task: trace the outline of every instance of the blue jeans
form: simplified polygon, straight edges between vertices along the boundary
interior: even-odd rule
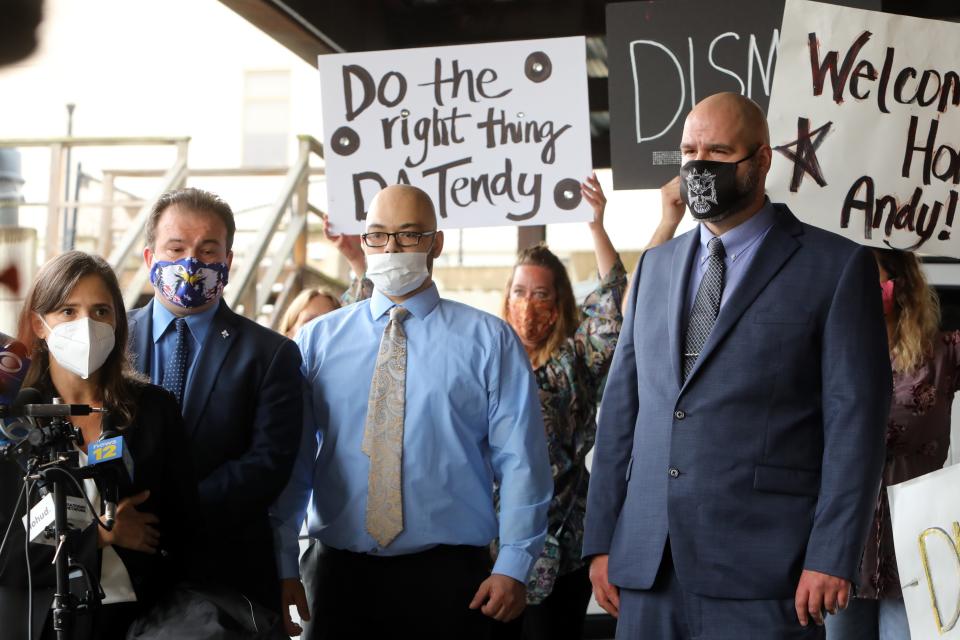
[[[826,621],[827,640],[911,640],[903,599],[887,599],[875,600],[856,598],[851,598],[848,608],[833,615],[828,615]]]

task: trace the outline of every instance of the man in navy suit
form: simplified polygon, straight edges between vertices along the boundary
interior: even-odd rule
[[[209,562],[212,578],[241,592],[247,597],[279,613],[280,593],[267,510],[289,478],[300,439],[303,401],[300,351],[292,341],[233,312],[221,298],[233,258],[234,216],[228,204],[213,194],[197,189],[183,189],[163,194],[154,206],[146,227],[147,246],[143,253],[155,291],[154,299],[144,307],[128,313],[135,366],[154,383],[168,388],[180,401],[188,439],[181,448],[185,455],[192,455],[199,482],[198,493],[205,520],[196,527],[198,556]]]
[[[718,94],[700,102],[686,119],[682,141],[681,195],[700,224],[695,230],[645,253],[635,273],[627,312],[603,399],[588,500],[584,555],[591,557],[591,578],[599,604],[618,618],[617,639],[822,638],[822,614],[846,605],[877,494],[884,451],[884,431],[891,393],[891,376],[876,265],[869,250],[841,237],[799,222],[788,209],[765,198],[764,184],[772,157],[765,117],[759,106],[737,94]]]

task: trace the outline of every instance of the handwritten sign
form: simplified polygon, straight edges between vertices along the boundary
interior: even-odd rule
[[[399,183],[416,185],[432,196],[442,228],[585,221],[593,217],[589,205],[581,199],[579,184],[591,171],[585,40],[581,37],[320,56],[329,218],[338,232],[360,233],[373,196],[386,185]]]
[[[955,465],[890,487],[888,491],[897,564],[912,638],[941,638],[945,640],[960,640],[960,506],[956,490],[960,483],[960,465]]]
[[[773,199],[787,203],[800,218],[870,246],[897,248],[935,255],[960,257],[960,230],[954,230],[960,184],[960,67],[956,66],[960,47],[960,25],[837,7],[804,0],[787,0],[780,54],[769,116],[771,140],[777,153],[766,186]]]
[[[671,0],[615,3],[607,5],[607,30],[611,132],[611,154],[615,189],[658,188],[677,175],[681,161],[679,150],[684,121],[691,108],[700,100],[717,92],[734,91],[750,97],[766,110],[772,89],[784,6],[782,0]],[[880,0],[838,0],[843,5],[880,9]]]

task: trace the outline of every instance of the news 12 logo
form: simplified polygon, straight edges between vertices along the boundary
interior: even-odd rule
[[[120,435],[119,436],[92,443],[88,447],[88,464],[93,465],[116,459],[123,459],[123,439]]]

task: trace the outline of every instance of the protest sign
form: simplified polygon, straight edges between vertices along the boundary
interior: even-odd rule
[[[387,184],[405,183],[423,188],[434,200],[441,228],[582,221],[592,219],[592,210],[581,197],[579,183],[591,173],[591,162],[585,43],[584,37],[550,39],[320,56],[328,207],[328,214],[337,232],[360,233],[373,196]]]
[[[679,146],[684,121],[692,106],[705,97],[721,91],[734,91],[750,97],[766,110],[772,87],[784,5],[782,0],[657,0],[607,4],[607,33],[611,130],[611,157],[615,189],[658,188],[677,174],[680,164]],[[838,0],[839,4],[864,8],[880,9],[880,0]]]
[[[890,486],[888,490],[897,563],[910,630],[911,638],[941,638],[945,640],[960,640],[960,558],[960,498],[957,493],[960,482],[960,465],[954,465],[899,484]]]
[[[775,154],[766,189],[774,200],[784,202],[802,219],[870,246],[912,250],[927,254],[960,257],[960,234],[954,232],[960,169],[960,25],[833,6],[805,0],[787,0],[778,65],[768,117]]]

